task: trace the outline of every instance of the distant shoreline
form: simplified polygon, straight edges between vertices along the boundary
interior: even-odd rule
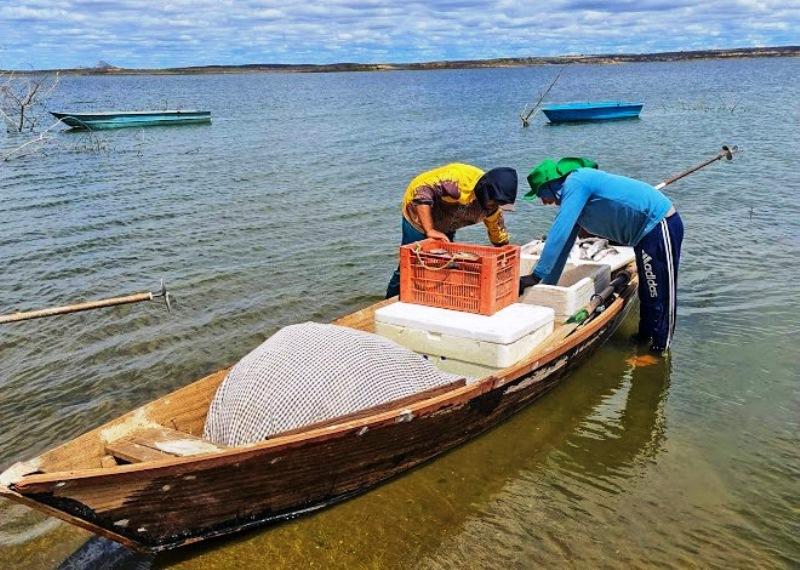
[[[766,57],[800,57],[800,46],[778,46],[776,47],[744,48],[631,54],[579,55],[514,58],[499,58],[480,60],[461,60],[412,63],[392,63],[276,64],[211,65],[170,68],[121,68],[112,66],[104,67],[31,70],[18,70],[14,73],[59,73],[73,75],[178,75],[211,74],[264,73],[275,72],[316,73],[427,70],[521,67],[544,65],[590,64],[614,64],[644,62],[668,62],[713,59],[728,59]]]

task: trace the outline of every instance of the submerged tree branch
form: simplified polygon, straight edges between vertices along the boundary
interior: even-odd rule
[[[45,100],[53,93],[60,81],[60,74],[44,75],[18,76],[11,72],[0,77],[0,115],[4,121],[9,132],[35,131],[40,119],[46,112],[44,105]]]

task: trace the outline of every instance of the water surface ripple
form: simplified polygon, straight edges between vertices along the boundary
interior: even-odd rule
[[[549,126],[539,116],[528,130],[520,128],[517,113],[553,78],[554,67],[423,72],[132,77],[65,77],[52,108],[86,109],[192,107],[212,110],[213,125],[106,132],[97,140],[64,131],[46,154],[0,164],[0,312],[29,309],[144,290],[166,277],[179,303],[171,315],[155,303],[4,326],[0,332],[0,466],[31,456],[237,359],[281,326],[304,320],[326,321],[380,298],[394,263],[400,223],[398,201],[408,180],[420,170],[452,160],[514,167],[522,174],[545,156],[593,156],[602,167],[655,183],[716,151],[721,143],[739,144],[744,152],[730,164],[718,164],[668,188],[687,227],[681,268],[678,336],[670,359],[649,367],[629,364],[637,349],[626,341],[636,323],[630,318],[616,337],[553,392],[494,431],[368,494],[310,517],[155,558],[154,566],[184,568],[303,567],[525,568],[535,566],[787,567],[800,565],[799,351],[800,176],[796,165],[800,138],[800,59],[776,59],[568,67],[551,94],[553,100],[634,99],[645,102],[641,119],[616,123]],[[6,568],[81,567],[92,556],[98,566],[117,566],[122,555],[79,531],[7,502],[0,502],[0,558]],[[526,202],[508,220],[517,242],[540,236],[555,212]],[[20,137],[0,134],[0,148],[16,146]],[[462,232],[463,239],[485,240],[480,227]]]

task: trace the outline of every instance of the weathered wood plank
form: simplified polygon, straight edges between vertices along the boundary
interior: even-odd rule
[[[117,440],[106,445],[106,451],[113,456],[119,459],[129,462],[134,463],[150,461],[156,461],[169,458],[171,455],[163,452],[129,440]]]
[[[47,452],[37,458],[41,470],[47,472],[68,471],[101,467],[102,456],[106,455],[105,446],[107,442],[117,440],[134,431],[149,427],[167,426],[179,431],[197,436],[201,436],[208,409],[218,386],[226,376],[229,368],[211,374],[140,408],[127,413],[101,426]]]
[[[135,443],[166,453],[177,456],[188,456],[221,451],[228,448],[228,446],[213,443],[205,439],[164,427],[146,428],[132,433],[128,440]]]
[[[106,455],[101,458],[101,467],[105,468],[114,467],[118,465],[117,461],[113,455]]]
[[[126,437],[106,444],[106,450],[114,456],[133,463],[166,459],[171,456],[181,457],[218,452],[228,448],[227,446],[219,445],[195,436],[164,427],[151,427],[135,431]]]
[[[343,326],[368,332],[374,332],[374,314],[376,310],[384,306],[394,303],[398,301],[397,296],[380,302],[345,316],[333,321],[332,324]]]

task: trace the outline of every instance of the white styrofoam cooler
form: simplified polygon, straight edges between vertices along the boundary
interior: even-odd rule
[[[635,260],[635,255],[633,247],[621,246],[614,246],[618,253],[607,255],[598,261],[586,260],[580,258],[580,251],[578,247],[574,246],[570,253],[568,260],[568,264],[572,265],[593,264],[600,264],[609,266],[612,272],[626,266]],[[540,256],[542,244],[541,240],[534,240],[520,247],[520,275],[529,275],[533,270]]]
[[[553,332],[555,314],[551,308],[518,303],[513,304],[489,316],[413,304],[397,302],[378,309],[375,313],[375,332],[416,352],[449,358],[468,363],[497,368],[507,367],[522,359]]]
[[[420,353],[426,358],[434,364],[439,370],[465,378],[468,382],[496,374],[501,368],[481,365],[443,356]]]
[[[567,264],[557,285],[538,285],[528,288],[520,299],[521,303],[551,307],[559,317],[567,317],[572,315],[590,302],[592,296],[607,287],[610,281],[610,266],[600,263],[586,263],[575,266]]]

